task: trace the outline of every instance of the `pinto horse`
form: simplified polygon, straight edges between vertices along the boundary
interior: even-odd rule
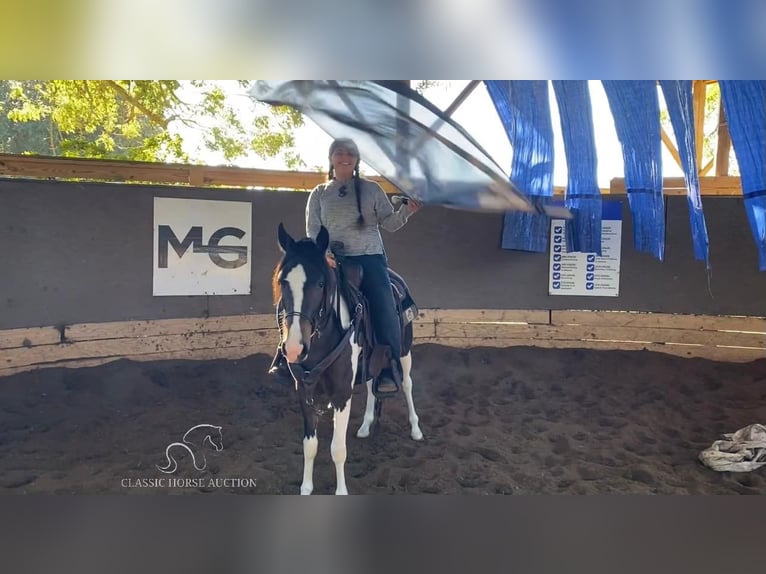
[[[273,291],[281,337],[280,345],[294,379],[304,421],[304,464],[301,494],[311,494],[313,490],[313,467],[318,447],[317,428],[319,413],[314,404],[315,392],[327,396],[334,413],[334,428],[330,453],[336,469],[336,494],[347,494],[344,468],[347,454],[346,441],[353,389],[361,364],[367,365],[367,361],[360,361],[368,350],[363,344],[364,303],[350,304],[341,288],[338,271],[329,265],[325,256],[329,242],[329,234],[323,226],[315,241],[309,238],[294,240],[280,223],[277,236],[283,255],[273,274]],[[412,325],[408,324],[410,336],[405,338],[402,359],[402,385],[407,403],[412,438],[419,441],[423,438],[412,398],[411,360]],[[363,422],[356,435],[361,438],[368,437],[380,403],[372,394],[372,380],[362,371],[367,386],[367,402]]]

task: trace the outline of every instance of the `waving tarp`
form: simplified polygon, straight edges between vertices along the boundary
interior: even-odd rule
[[[397,81],[325,81],[302,80],[298,81],[258,81],[250,94],[254,99],[271,104],[292,106],[310,118],[333,137],[351,137],[357,142],[363,160],[405,193],[423,203],[483,211],[504,211],[550,212],[559,217],[570,215],[568,210],[537,205],[526,198],[485,150],[457,123],[418,93]]]

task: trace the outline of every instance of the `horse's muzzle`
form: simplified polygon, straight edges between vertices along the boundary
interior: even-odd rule
[[[282,345],[282,352],[289,363],[300,363],[306,360],[308,353],[307,345],[301,344],[288,346],[285,342]]]

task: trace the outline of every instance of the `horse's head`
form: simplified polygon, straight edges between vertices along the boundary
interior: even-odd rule
[[[328,283],[332,280],[330,268],[326,261],[325,255],[329,242],[329,232],[322,226],[315,242],[307,237],[297,241],[291,237],[280,222],[278,230],[279,245],[284,255],[274,272],[273,285],[275,304],[281,300],[282,309],[280,319],[283,351],[289,363],[303,362],[309,354],[311,340],[328,311]]]
[[[217,451],[223,451],[222,427],[205,423],[196,425],[188,430],[183,437],[183,442],[190,445],[199,446],[204,445],[207,441]],[[191,440],[194,436],[195,441]]]
[[[214,449],[219,452],[223,450],[222,427],[220,426],[212,426],[211,430],[214,431],[206,435],[205,440],[209,442]]]

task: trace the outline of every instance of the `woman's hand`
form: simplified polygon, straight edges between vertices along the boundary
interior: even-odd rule
[[[415,213],[416,212],[421,208],[421,204],[415,200],[411,198],[408,198],[407,204],[409,209],[411,213]]]

